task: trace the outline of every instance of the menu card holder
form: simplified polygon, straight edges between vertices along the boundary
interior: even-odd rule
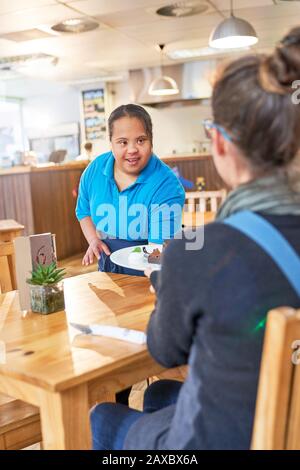
[[[19,292],[20,310],[30,310],[30,291],[29,286],[26,280],[31,277],[31,271],[39,264],[47,266],[56,261],[56,252],[55,235],[48,233],[40,234],[25,237],[17,237],[14,241],[15,257],[16,275],[17,287]]]

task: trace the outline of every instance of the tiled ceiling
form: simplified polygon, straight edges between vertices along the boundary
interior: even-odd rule
[[[174,43],[183,47],[192,41],[195,47],[207,47],[209,35],[213,27],[229,14],[230,0],[202,0],[208,7],[205,13],[181,18],[171,18],[159,17],[155,12],[160,7],[173,2],[165,0],[0,0],[0,59],[9,56],[42,53],[56,56],[59,60],[51,74],[51,79],[66,80],[83,79],[115,74],[134,68],[159,65],[160,57],[155,45],[164,42],[170,49]],[[251,22],[258,33],[259,41],[256,50],[269,51],[288,29],[300,22],[300,1],[260,0],[236,0],[233,2],[235,14]],[[69,18],[75,18],[87,15],[98,21],[100,25],[96,30],[75,35],[52,33],[50,29],[53,24]],[[31,40],[21,41],[14,41],[15,33],[38,29],[52,35]],[[166,57],[165,63],[172,63]],[[44,74],[41,68],[40,75]],[[14,34],[2,37],[10,33]]]

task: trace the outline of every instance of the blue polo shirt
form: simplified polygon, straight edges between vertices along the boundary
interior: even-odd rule
[[[181,218],[185,197],[184,189],[176,176],[169,167],[153,154],[147,165],[142,171],[135,182],[120,192],[114,179],[114,159],[112,151],[98,156],[86,169],[81,176],[76,211],[76,215],[79,221],[85,217],[90,216],[97,230],[108,237],[133,241],[138,240],[148,240],[155,243],[161,243],[166,239],[172,238],[181,228]]]

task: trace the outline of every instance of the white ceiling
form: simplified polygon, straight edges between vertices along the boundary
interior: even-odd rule
[[[51,54],[59,58],[58,64],[51,71],[45,69],[44,73],[50,78],[58,80],[75,80],[105,76],[140,67],[159,65],[160,55],[155,46],[159,43],[165,43],[169,49],[179,45],[184,46],[190,43],[195,47],[207,46],[210,32],[229,12],[230,0],[201,0],[210,8],[203,14],[181,18],[163,18],[155,14],[156,9],[173,2],[166,0],[0,0],[0,35],[37,28],[50,32],[50,27],[57,22],[70,18],[85,16],[93,17],[100,23],[100,27],[94,31],[78,34],[54,34],[49,37],[21,42],[0,38],[0,58],[35,53]],[[300,23],[300,1],[260,0],[234,0],[235,14],[251,22],[258,34],[259,40],[256,50],[269,51],[288,29]],[[44,74],[41,68],[37,74]],[[164,63],[172,63],[167,58]]]

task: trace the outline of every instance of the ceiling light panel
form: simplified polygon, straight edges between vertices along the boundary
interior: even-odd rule
[[[167,52],[168,57],[173,60],[185,60],[202,57],[222,55],[225,54],[232,53],[232,51],[228,51],[228,49],[216,49],[209,47],[201,47],[203,48],[185,49],[179,49]],[[236,49],[237,52],[245,52],[251,49],[248,47]]]
[[[17,70],[21,67],[27,66],[33,64],[50,64],[57,65],[58,58],[54,56],[47,54],[40,53],[38,54],[31,54],[16,56],[6,57],[0,58],[0,69],[8,70],[9,69]]]
[[[16,42],[21,42],[35,40],[48,38],[54,36],[54,34],[50,34],[37,28],[26,30],[21,31],[13,32],[0,35],[0,38]]]

